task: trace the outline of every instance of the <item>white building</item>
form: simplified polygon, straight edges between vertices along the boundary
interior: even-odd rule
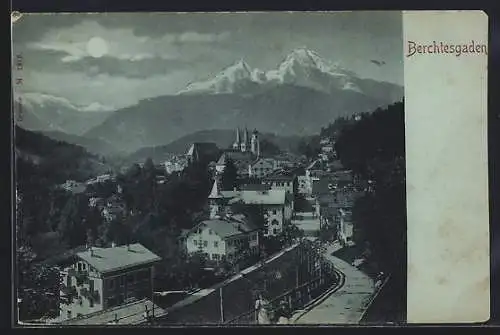
[[[198,252],[204,253],[208,259],[213,261],[232,260],[237,253],[241,252],[241,248],[246,248],[253,254],[258,253],[259,249],[259,242],[258,229],[251,224],[243,215],[234,215],[221,218],[216,218],[203,221],[187,233],[185,240],[187,253],[192,254]]]
[[[248,165],[248,173],[250,177],[261,178],[273,172],[277,167],[277,163],[274,159],[270,158],[260,158]]]
[[[107,309],[147,297],[151,298],[153,287],[153,265],[161,258],[150,251],[140,244],[123,245],[109,248],[97,248],[93,247],[86,251],[77,253],[70,265],[64,268],[61,272],[62,280],[60,296],[65,303],[60,303],[60,321],[71,319]]]
[[[282,189],[261,190],[221,191],[218,180],[216,180],[209,196],[210,216],[214,218],[225,213],[230,212],[235,205],[254,206],[261,208],[264,216],[265,226],[264,235],[275,235],[281,232],[284,225],[290,222],[293,214],[293,196]]]

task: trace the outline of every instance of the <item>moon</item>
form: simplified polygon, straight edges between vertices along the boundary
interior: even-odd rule
[[[92,37],[88,42],[86,46],[87,53],[92,57],[97,58],[99,58],[105,55],[108,51],[108,45],[107,43],[103,38],[99,37]]]

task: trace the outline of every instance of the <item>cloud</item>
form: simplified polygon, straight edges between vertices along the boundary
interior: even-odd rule
[[[168,60],[179,59],[183,57],[179,49],[182,45],[216,43],[221,43],[230,37],[230,32],[210,33],[203,33],[192,31],[181,33],[167,33],[158,37],[136,36],[132,28],[106,28],[95,21],[87,20],[68,28],[48,30],[38,42],[28,42],[27,48],[34,50],[54,51],[66,53],[60,60],[66,62],[76,62],[90,56],[87,50],[87,43],[93,37],[100,37],[106,42],[108,51],[106,56],[121,60],[138,61],[157,58]]]
[[[30,92],[38,92],[63,97],[70,101],[75,105],[84,106],[113,106],[117,108],[122,108],[135,104],[140,100],[158,96],[165,95],[178,90],[186,84],[190,77],[190,72],[183,70],[179,70],[144,78],[134,78],[105,74],[100,74],[93,76],[87,75],[81,72],[49,73],[50,72],[32,71],[26,72],[23,90]]]

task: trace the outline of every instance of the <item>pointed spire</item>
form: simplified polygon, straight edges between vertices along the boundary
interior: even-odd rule
[[[243,138],[244,143],[247,143],[248,141],[248,131],[247,127],[245,127],[244,136],[244,140]]]
[[[209,196],[210,199],[214,199],[220,197],[220,191],[218,179],[219,178],[215,178],[211,192]]]

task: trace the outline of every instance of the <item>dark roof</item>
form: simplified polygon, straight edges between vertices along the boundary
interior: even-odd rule
[[[200,156],[205,157],[210,157],[215,155],[219,153],[219,149],[215,143],[211,142],[194,142],[192,144],[188,150],[187,155],[195,157],[200,158]]]
[[[294,179],[295,178],[295,174],[291,171],[279,170],[277,171],[275,171],[267,175],[262,179],[266,180],[270,180],[271,181],[276,180],[278,181],[285,180],[289,181]]]
[[[161,258],[137,242],[136,244],[125,245],[108,248],[101,248],[93,247],[92,250],[85,250],[87,251],[77,253],[77,256],[87,262],[99,272],[104,273],[115,271],[138,265],[143,265],[152,263],[161,260]]]
[[[240,186],[241,191],[242,190],[256,191],[265,190],[270,190],[271,188],[271,186],[270,185],[262,184],[244,184]]]
[[[314,180],[313,182],[312,189],[312,193],[317,195],[320,194],[327,194],[331,192],[331,191],[328,186],[331,182],[328,179],[322,178],[319,180]]]
[[[257,229],[254,225],[249,222],[244,215],[238,214],[240,215],[234,215],[230,217],[221,219],[214,219],[202,221],[197,227],[204,226],[212,230],[219,236],[222,238],[227,238],[233,236],[247,233],[253,231]]]
[[[227,150],[222,153],[222,154],[217,162],[218,165],[226,164],[227,160],[230,159],[234,162],[236,166],[241,165],[239,164],[244,164],[248,165],[254,161],[254,157],[252,153],[250,152],[244,152],[232,150]]]

